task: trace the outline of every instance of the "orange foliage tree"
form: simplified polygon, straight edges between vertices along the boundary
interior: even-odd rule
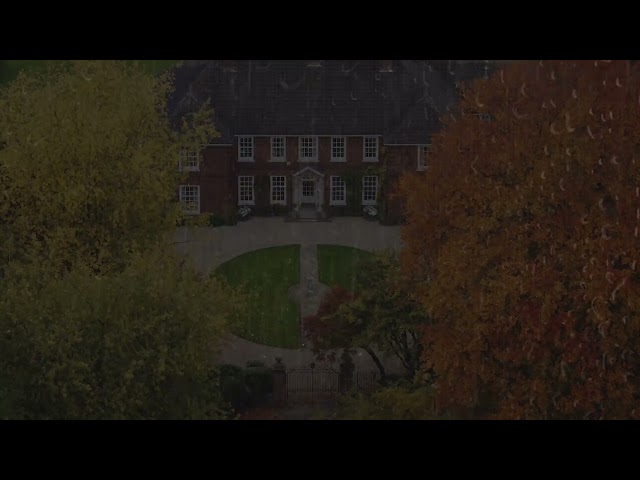
[[[401,178],[399,193],[405,198],[408,225],[403,230],[403,268],[414,278],[416,294],[434,321],[425,328],[424,361],[437,371],[441,406],[470,408],[496,418],[640,418],[638,358],[640,343],[640,277],[638,273],[640,209],[640,74],[634,63],[623,61],[528,61],[508,64],[488,79],[479,79],[461,89],[459,109],[443,117],[444,128],[434,137],[428,170],[423,174],[411,174]]]

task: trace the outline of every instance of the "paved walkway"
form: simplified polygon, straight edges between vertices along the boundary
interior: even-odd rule
[[[325,294],[331,288],[319,282],[317,251],[317,244],[302,244],[300,251],[300,278],[301,282],[297,290],[297,298],[301,307],[301,315],[303,318],[316,313]]]
[[[256,218],[232,226],[209,228],[179,228],[173,238],[178,251],[191,257],[197,269],[204,273],[210,272],[226,261],[253,250],[275,246],[293,244],[301,244],[300,271],[301,285],[291,288],[290,295],[300,301],[302,317],[314,314],[329,287],[320,283],[318,279],[317,244],[328,244],[349,246],[371,251],[396,250],[400,248],[400,227],[381,226],[376,222],[370,222],[360,218],[339,217],[330,222],[306,223],[285,223],[282,218]],[[315,360],[313,352],[303,344],[303,349],[287,349],[257,344],[230,334],[217,361],[244,366],[248,360],[262,360],[269,366],[280,356],[288,368],[307,366]],[[353,359],[357,369],[363,371],[378,370],[369,355],[359,348]],[[401,371],[399,361],[394,357],[380,357],[389,372]],[[325,366],[337,367],[337,361],[332,365],[327,362]]]
[[[396,250],[400,248],[400,226],[382,226],[376,222],[368,221],[358,217],[336,217],[330,222],[284,222],[282,217],[256,217],[237,225],[209,228],[204,227],[196,228],[181,227],[177,229],[173,239],[179,252],[188,253],[194,261],[197,268],[204,272],[210,272],[222,263],[244,253],[273,246],[293,244],[331,244],[349,246],[371,251],[391,249]]]

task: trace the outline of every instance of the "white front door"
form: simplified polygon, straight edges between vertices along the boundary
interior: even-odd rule
[[[315,203],[315,180],[302,180],[302,198],[301,203]]]

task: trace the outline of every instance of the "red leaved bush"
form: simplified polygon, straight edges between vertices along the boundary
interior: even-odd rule
[[[324,297],[318,309],[317,314],[308,316],[303,319],[303,324],[306,335],[315,352],[339,348],[348,348],[353,346],[353,339],[359,332],[358,326],[351,325],[339,318],[336,314],[341,305],[345,305],[351,302],[357,298],[354,294],[339,286],[334,286]]]

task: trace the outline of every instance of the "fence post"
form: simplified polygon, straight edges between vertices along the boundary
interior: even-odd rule
[[[278,357],[272,368],[273,390],[273,402],[275,407],[284,407],[287,402],[287,375],[285,367],[280,358]]]
[[[354,374],[356,371],[354,363],[349,350],[345,348],[341,356],[341,360],[339,368],[339,378],[340,392],[343,393],[350,391],[353,386],[354,382]]]
[[[314,399],[315,381],[314,383],[315,377],[315,362],[312,362],[310,366],[311,368],[311,403],[314,403]]]

